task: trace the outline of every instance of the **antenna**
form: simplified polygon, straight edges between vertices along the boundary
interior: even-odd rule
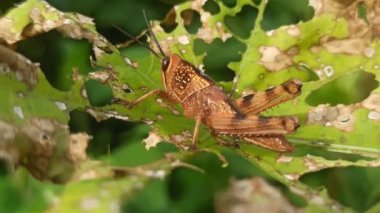
[[[134,42],[136,42],[142,46],[147,49],[154,54],[157,58],[161,59],[161,58],[152,48],[148,46],[144,43],[139,40],[136,37],[125,31],[119,27],[111,23],[110,23],[111,25],[124,34],[132,39],[133,39]]]
[[[145,21],[148,27],[149,32],[151,36],[152,37],[154,42],[162,56],[165,57],[166,55],[159,44],[159,43],[155,35],[152,30],[152,28],[148,20],[144,9],[143,12],[143,13]]]

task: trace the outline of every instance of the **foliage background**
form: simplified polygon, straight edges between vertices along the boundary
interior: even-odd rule
[[[296,206],[305,207],[306,202],[290,192],[288,188],[257,166],[230,149],[224,149],[223,153],[230,165],[222,168],[222,163],[214,153],[198,152],[186,161],[204,170],[204,173],[185,168],[175,168],[167,178],[151,181],[141,190],[137,192],[122,205],[122,211],[157,212],[179,211],[184,212],[209,212],[215,210],[215,196],[229,185],[231,178],[241,179],[260,176],[265,178],[278,189]],[[84,131],[93,136],[87,152],[91,159],[100,160],[114,165],[127,166],[135,166],[153,162],[163,157],[165,153],[178,149],[169,143],[161,143],[155,148],[147,151],[141,141],[148,136],[150,129],[148,125],[140,123],[131,123],[115,119],[98,122],[87,113],[77,110],[70,113],[70,132]],[[149,1],[118,0],[110,1],[101,0],[85,1],[66,0],[62,1],[47,1],[53,6],[62,11],[78,12],[94,19],[98,32],[114,43],[120,43],[130,39],[112,25],[118,26],[137,37],[146,27],[141,12],[144,9],[152,20],[163,20],[171,8],[180,1],[173,0]],[[56,31],[52,31],[17,43],[17,51],[35,62],[39,62],[49,82],[56,88],[63,91],[68,91],[73,84],[70,75],[74,67],[82,74],[87,74],[94,69],[90,64],[91,44],[86,40],[74,40],[60,36]],[[344,205],[357,211],[367,210],[379,202],[380,196],[379,180],[380,172],[378,168],[371,168],[350,166],[342,168],[331,168],[309,173],[301,177],[302,182],[317,190],[326,188],[329,196]],[[21,168],[12,174],[3,166],[0,182],[0,211],[17,212],[29,210],[42,211],[47,209],[69,190],[66,186],[37,181]],[[209,45],[201,44],[194,52],[207,52],[204,62],[207,74],[217,81],[231,81],[235,73],[226,65],[231,61],[239,61],[241,52],[245,50],[245,44],[234,38],[224,42],[218,38]],[[305,0],[288,1],[280,0],[270,0],[264,15],[263,28],[269,30],[301,21],[309,21],[313,16],[313,10]],[[371,89],[368,85],[373,84],[370,77],[361,76],[364,80],[360,87],[341,89],[343,96],[333,96],[331,91],[326,94],[332,104],[337,97],[336,103],[350,103],[368,95]],[[251,20],[258,14],[246,6],[237,18],[232,18],[228,21],[237,34],[243,38],[247,38],[253,26]],[[104,105],[112,95],[109,90],[90,80],[86,86],[95,93],[89,95],[94,105]],[[125,50],[125,55],[149,54],[138,45],[134,45]],[[4,13],[19,2],[3,0],[0,4],[0,14]],[[237,3],[233,0],[224,0],[223,4],[232,7]],[[168,31],[173,27],[170,23],[165,26]],[[197,20],[190,27],[197,28]],[[318,96],[314,101],[318,104]],[[208,6],[213,10],[212,4]]]

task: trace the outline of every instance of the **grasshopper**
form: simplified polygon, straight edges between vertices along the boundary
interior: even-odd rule
[[[188,61],[182,59],[179,55],[175,54],[166,55],[160,46],[156,37],[151,29],[151,26],[144,13],[144,17],[147,24],[150,35],[162,56],[161,65],[162,80],[164,87],[164,91],[160,90],[153,90],[145,94],[132,102],[122,102],[129,107],[133,107],[151,96],[158,95],[172,103],[178,103],[182,105],[186,117],[193,118],[196,122],[193,132],[192,143],[192,148],[196,147],[200,125],[202,123],[210,129],[213,136],[219,141],[222,136],[229,136],[236,139],[240,139],[266,148],[280,152],[289,152],[294,149],[291,143],[286,140],[285,135],[294,132],[299,126],[299,122],[297,118],[292,116],[276,117],[265,117],[258,115],[267,109],[294,98],[300,94],[302,85],[301,81],[293,79],[265,91],[247,95],[237,99],[233,100],[221,89],[214,84],[216,83]]]

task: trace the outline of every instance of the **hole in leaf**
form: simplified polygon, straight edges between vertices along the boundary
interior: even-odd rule
[[[213,15],[214,15],[220,12],[220,8],[218,4],[213,0],[208,0],[203,6],[203,8],[204,10],[209,12]]]
[[[42,134],[41,137],[42,140],[49,140],[49,136],[45,134]]]
[[[113,97],[112,90],[109,85],[105,84],[102,84],[101,82],[91,79],[85,83],[85,86],[88,98],[92,106],[104,106],[111,103],[111,101]]]
[[[349,166],[351,167],[325,169],[318,172],[309,173],[302,176],[300,180],[304,183],[315,189],[325,188],[331,198],[346,206],[354,209],[354,211],[361,212],[365,212],[373,205],[378,203],[379,198],[378,187],[378,182],[380,175],[378,168],[366,168],[354,166]]]
[[[261,2],[261,0],[253,0],[253,1],[255,5],[259,5]]]
[[[297,157],[303,157],[309,155],[315,156],[323,158],[327,160],[334,161],[343,160],[352,162],[356,162],[360,160],[371,160],[371,158],[360,156],[355,154],[345,153],[330,152],[325,150],[329,146],[329,142],[326,142],[326,147],[319,147],[317,144],[325,141],[318,139],[310,139],[306,142],[310,144],[306,145],[301,144],[296,146],[296,150],[292,153],[292,156]],[[340,142],[343,143],[345,142]]]
[[[145,148],[145,144],[140,142],[147,137],[151,129],[148,125],[139,123],[139,124],[134,123],[112,118],[98,122],[93,116],[85,112],[75,110],[70,113],[70,119],[69,123],[70,131],[74,133],[79,132],[85,132],[93,137],[88,145],[87,152],[90,156],[95,157],[107,156],[107,162],[113,165],[121,165],[119,166],[127,165],[134,166],[149,163],[163,157],[163,153],[177,151],[177,149],[174,145],[167,143],[159,143],[156,148],[149,150],[149,153]]]
[[[130,130],[131,130],[135,124],[112,118],[100,122],[96,121],[94,117],[87,113],[75,110],[70,113],[70,120],[69,122],[70,132],[85,132],[92,136],[91,142],[88,145],[87,153],[92,156],[96,156],[109,154],[109,152],[121,146],[122,144],[122,140],[120,140],[121,134]]]
[[[358,71],[334,80],[324,85],[318,89],[312,92],[306,99],[307,103],[312,106],[316,106],[320,104],[325,104],[327,103],[333,106],[339,104],[350,104],[359,102],[363,100],[369,96],[370,92],[374,89],[378,87],[379,83],[375,79],[375,75],[373,74],[361,71]]]
[[[291,5],[288,1],[278,0],[270,0],[267,4],[264,14],[264,18],[261,25],[264,30],[270,30],[275,29],[283,25],[295,24],[301,21],[305,21],[310,20],[313,16],[314,11],[310,5],[308,0],[293,0]]]
[[[155,1],[141,1],[135,2],[128,0],[118,0],[110,2],[98,1],[79,2],[74,0],[68,0],[66,1],[48,1],[52,2],[60,8],[64,8],[65,11],[86,11],[84,14],[93,18],[96,23],[97,31],[113,43],[120,43],[125,41],[125,36],[121,34],[116,34],[109,30],[114,26],[118,26],[133,35],[139,35],[142,31],[148,29],[144,19],[142,11],[145,10],[149,21],[162,20],[172,7],[172,4],[159,3]]]
[[[16,5],[18,5],[23,1],[19,0],[2,0],[0,6],[0,14],[2,15],[10,9]]]
[[[10,172],[11,174],[12,168],[10,167],[14,166],[10,164],[13,162],[8,161],[10,160],[5,158],[5,157],[2,158],[0,158],[0,177],[2,177],[8,175]]]
[[[257,9],[250,6],[244,6],[240,12],[234,16],[232,17],[230,16],[226,16],[224,20],[228,28],[236,35],[242,38],[249,38],[250,34],[250,31],[253,29],[256,17],[257,17],[258,11]]]
[[[189,206],[190,210],[188,209],[189,212],[214,212],[211,205],[214,201],[214,190],[217,189],[221,190],[223,186],[224,187],[228,185],[228,181],[227,176],[223,173],[227,172],[226,169],[221,168],[221,163],[215,156],[208,153],[198,153],[189,160],[191,164],[203,169],[207,175],[203,175],[198,172],[183,168],[178,168],[173,171],[168,180],[168,194],[171,200],[178,202],[189,196],[192,194],[196,194],[203,193],[202,201],[207,199],[207,203],[211,203],[206,210],[204,205],[202,209],[197,208]],[[212,181],[214,187],[207,187]],[[190,184],[195,182],[200,183],[199,185]],[[208,164],[204,164],[205,161]]]
[[[116,44],[123,44],[129,42],[133,42],[137,43],[137,42],[133,40],[137,39],[142,42],[144,42],[146,41],[145,36],[146,38],[146,35],[140,36],[140,34],[138,33],[133,33],[122,27],[115,25],[109,26],[107,25],[101,29],[107,33],[104,35],[111,43]],[[116,28],[120,28],[120,30],[118,29]]]
[[[142,58],[149,57],[152,51],[139,44],[133,44],[129,46],[128,47],[121,50],[121,55],[131,60],[131,61],[135,61]]]
[[[160,24],[160,25],[164,30],[164,31],[168,33],[174,31],[174,29],[179,25],[176,22],[176,14],[174,8],[167,13],[167,14],[165,18]]]
[[[319,77],[314,70],[311,69],[306,65],[300,63],[297,67],[298,69],[303,71],[306,72],[308,77],[307,78],[308,81],[312,81],[319,80]]]
[[[194,10],[190,9],[188,9],[181,12],[181,16],[184,21],[184,24],[186,29],[189,33],[193,34],[197,33],[198,30],[201,25],[200,16],[198,12]]]
[[[236,6],[237,2],[236,0],[223,0],[223,4],[228,7],[232,8]]]
[[[128,93],[133,93],[133,90],[132,89],[128,87],[129,86],[125,84],[122,89],[123,89],[123,92]]]
[[[201,39],[195,39],[194,42],[194,52],[196,55],[200,55],[205,52],[207,51],[208,44],[203,40]]]
[[[18,42],[17,51],[24,55],[28,58],[35,62],[39,61],[42,70],[46,76],[47,79],[52,86],[58,89],[68,91],[73,83],[71,76],[74,67],[81,74],[86,74],[92,69],[89,56],[91,52],[91,44],[86,40],[76,40],[68,38],[63,38],[57,31],[51,31],[34,37]]]
[[[369,24],[367,17],[367,9],[365,5],[361,2],[358,5],[358,17],[362,19],[368,24]]]
[[[208,75],[216,81],[231,81],[234,76],[234,72],[227,67],[228,63],[232,61],[237,61],[241,59],[240,53],[245,50],[245,45],[240,42],[235,38],[229,38],[224,42],[220,39],[215,39],[212,43],[208,45],[202,41],[196,40],[194,44],[194,49],[196,54],[201,54],[207,51],[207,54],[204,59],[204,66],[207,75]]]

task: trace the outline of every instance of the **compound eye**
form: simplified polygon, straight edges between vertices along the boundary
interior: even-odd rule
[[[170,62],[170,57],[166,56],[165,56],[162,61],[161,67],[163,72],[164,70],[164,72],[168,69]]]

